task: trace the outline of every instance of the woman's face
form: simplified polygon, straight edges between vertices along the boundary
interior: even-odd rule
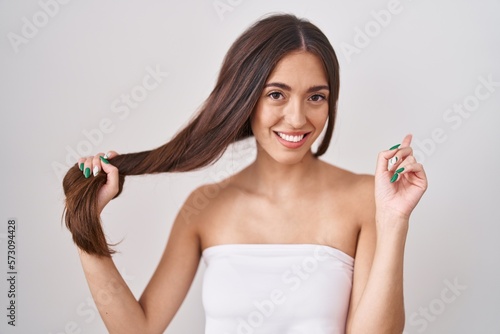
[[[280,163],[293,164],[302,161],[306,155],[312,156],[311,147],[323,129],[328,117],[328,102],[329,90],[327,77],[320,58],[309,52],[301,51],[291,53],[282,58],[269,76],[261,96],[258,101],[251,120],[252,130],[257,142],[259,154],[266,154]]]

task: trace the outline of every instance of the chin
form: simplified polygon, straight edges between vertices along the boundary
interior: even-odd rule
[[[302,163],[306,159],[314,158],[313,154],[310,148],[307,149],[294,151],[283,151],[277,152],[277,150],[273,152],[266,151],[265,154],[275,161],[280,164],[287,165],[293,165]]]

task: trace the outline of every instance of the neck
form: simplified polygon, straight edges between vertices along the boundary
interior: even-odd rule
[[[275,160],[264,152],[258,150],[255,162],[249,166],[249,171],[250,175],[249,181],[254,191],[263,195],[270,197],[286,197],[298,193],[302,193],[304,188],[311,184],[312,175],[316,175],[319,165],[319,161],[310,151],[298,162],[290,164],[281,163]]]

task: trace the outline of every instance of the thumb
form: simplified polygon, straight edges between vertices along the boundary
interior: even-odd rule
[[[100,212],[107,204],[107,203],[117,195],[119,191],[119,172],[118,168],[114,166],[106,159],[101,156],[100,158],[102,171],[106,174],[106,183],[102,187],[99,192],[99,198],[98,202],[99,210]]]

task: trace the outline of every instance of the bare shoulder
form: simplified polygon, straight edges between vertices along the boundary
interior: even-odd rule
[[[358,174],[334,165],[321,161],[321,168],[328,180],[357,192],[359,191],[364,192],[373,190],[374,184],[374,176],[370,174]]]
[[[226,217],[232,213],[234,205],[238,203],[242,196],[241,190],[235,183],[232,176],[219,182],[202,185],[193,190],[184,203],[179,213],[183,220],[190,223],[206,225],[208,222],[221,219],[221,215],[225,215]]]
[[[238,230],[237,223],[241,221],[245,211],[248,195],[245,191],[234,179],[235,175],[229,178],[216,183],[205,184],[195,189],[189,196],[182,207],[179,213],[179,217],[193,229],[200,241],[200,245],[202,250],[210,246],[214,245],[234,242],[237,238],[235,230]]]
[[[374,175],[366,174],[358,174],[331,164],[323,162],[323,168],[325,175],[322,179],[328,180],[325,184],[329,190],[330,193],[337,198],[340,196],[344,197],[344,201],[350,208],[350,212],[356,213],[359,222],[362,223],[374,217],[375,211],[374,186]]]

